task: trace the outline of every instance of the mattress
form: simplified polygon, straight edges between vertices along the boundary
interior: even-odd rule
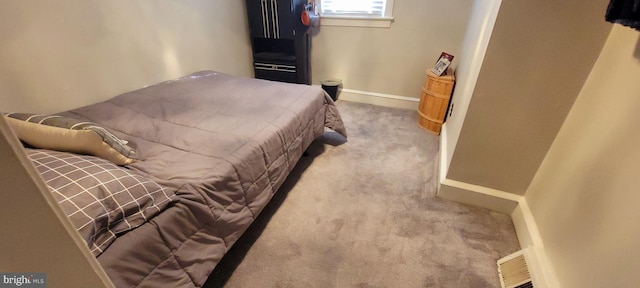
[[[134,148],[139,160],[125,167],[131,172],[151,180],[175,192],[175,198],[167,208],[135,229],[120,234],[97,258],[116,287],[201,287],[218,262],[260,213],[284,181],[310,143],[328,128],[346,136],[346,131],[338,111],[330,97],[318,87],[238,77],[212,71],[202,71],[178,79],[164,82],[118,96],[106,101],[59,114],[101,124]]]

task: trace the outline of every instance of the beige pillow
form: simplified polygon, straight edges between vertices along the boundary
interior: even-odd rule
[[[118,138],[103,127],[91,122],[87,122],[67,117],[52,115],[44,115],[21,113],[7,113],[5,118],[20,140],[36,148],[93,155],[107,160],[119,165],[124,165],[132,163],[136,160],[134,149],[128,146],[127,142]]]

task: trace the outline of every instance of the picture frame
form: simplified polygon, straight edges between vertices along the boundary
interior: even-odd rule
[[[444,52],[442,52],[435,65],[431,70],[435,75],[439,76],[446,75],[447,68],[450,66],[454,58],[454,56],[448,53]]]

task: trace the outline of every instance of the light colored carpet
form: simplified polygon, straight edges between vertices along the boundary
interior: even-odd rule
[[[344,145],[340,136],[330,131],[316,141],[308,148],[309,156],[303,157],[288,180],[256,221],[229,252],[211,275],[205,287],[371,287],[499,287],[496,265],[496,260],[518,250],[519,246],[510,217],[478,208],[435,198],[439,139],[416,126],[416,111],[396,109],[342,101],[337,101],[350,137]]]

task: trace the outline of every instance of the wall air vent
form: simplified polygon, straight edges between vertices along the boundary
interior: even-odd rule
[[[527,247],[506,257],[502,258],[497,261],[499,276],[502,288],[531,288],[536,287],[531,276],[527,259],[531,257]]]

